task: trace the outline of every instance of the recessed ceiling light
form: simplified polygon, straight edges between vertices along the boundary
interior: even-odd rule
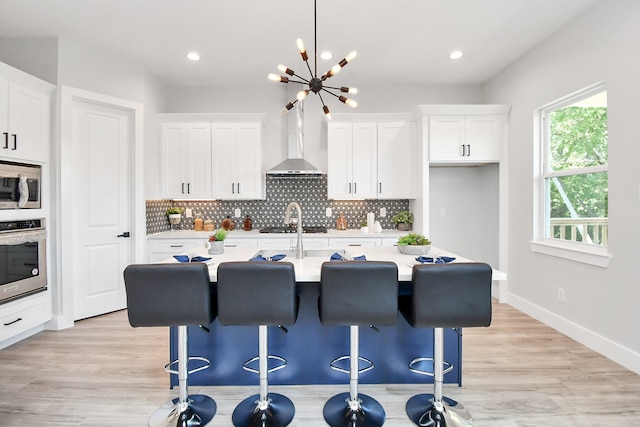
[[[463,52],[459,51],[454,51],[449,54],[449,58],[454,60],[462,58],[463,54]]]
[[[194,52],[191,52],[186,55],[188,59],[193,60],[191,61],[196,61],[200,60],[200,56],[198,53]]]
[[[321,53],[320,57],[324,60],[328,60],[332,59],[332,53],[328,51],[325,51]]]

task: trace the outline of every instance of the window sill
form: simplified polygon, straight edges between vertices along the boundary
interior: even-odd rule
[[[574,242],[568,242],[551,239],[542,239],[529,242],[531,251],[548,255],[558,258],[567,259],[604,268],[607,268],[612,256],[609,252],[607,247],[602,247]]]

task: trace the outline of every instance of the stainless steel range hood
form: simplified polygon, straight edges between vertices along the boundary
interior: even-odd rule
[[[290,176],[294,177],[303,176],[319,177],[323,172],[304,159],[304,111],[303,102],[297,102],[295,112],[289,112],[288,152],[288,158],[267,171],[267,176],[278,176],[283,177]]]

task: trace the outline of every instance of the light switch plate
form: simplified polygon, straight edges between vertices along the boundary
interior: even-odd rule
[[[185,211],[185,217],[187,218],[191,218],[192,216],[192,209],[190,208],[186,208]]]
[[[239,208],[235,208],[234,214],[236,218],[239,218],[241,215],[241,210]]]
[[[325,214],[327,218],[332,216],[332,208],[328,207],[327,206]]]
[[[385,207],[381,207],[380,209],[379,216],[382,217],[386,217],[386,209]]]

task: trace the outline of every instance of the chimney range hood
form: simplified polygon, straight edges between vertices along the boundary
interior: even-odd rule
[[[269,176],[275,176],[284,177],[288,176],[297,177],[301,176],[318,177],[322,175],[323,172],[304,159],[304,116],[303,101],[296,104],[296,113],[289,115],[288,158],[270,169],[265,173]]]

